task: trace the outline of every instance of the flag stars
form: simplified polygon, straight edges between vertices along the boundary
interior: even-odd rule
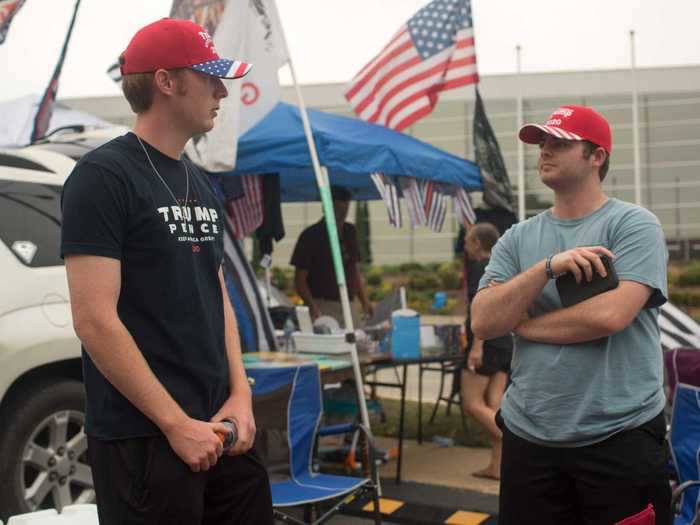
[[[411,36],[416,44],[418,55],[422,58],[427,58],[453,45],[455,40],[455,33],[464,28],[471,27],[471,21],[469,5],[469,0],[434,0],[423,8],[407,22],[407,27]]]

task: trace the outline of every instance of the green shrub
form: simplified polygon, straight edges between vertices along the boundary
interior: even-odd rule
[[[700,285],[700,262],[693,262],[686,267],[681,273],[678,277],[677,281],[679,285],[684,286],[696,286]]]
[[[368,286],[379,286],[382,282],[382,278],[383,276],[381,270],[373,269],[366,274],[366,281]]]
[[[430,309],[431,301],[422,299],[408,300],[408,308],[412,309],[421,314],[427,314]]]
[[[400,266],[398,265],[385,265],[380,268],[380,269],[384,275],[391,275],[395,274],[400,273]]]
[[[448,290],[452,290],[460,288],[461,282],[461,273],[455,271],[451,263],[443,263],[438,267],[437,273],[444,289]]]
[[[424,266],[425,270],[431,272],[437,272],[441,266],[443,264],[439,263],[426,263]]]
[[[380,287],[371,287],[368,291],[369,300],[373,302],[377,302],[382,300],[385,296],[386,295],[384,290]]]
[[[273,285],[277,288],[281,290],[285,290],[290,284],[291,279],[289,277],[287,273],[284,269],[276,267],[272,267],[271,270],[271,281]]]
[[[438,276],[428,273],[413,272],[410,276],[408,285],[411,290],[420,291],[434,291],[441,288],[442,284]]]
[[[403,263],[399,264],[398,268],[399,272],[406,272],[419,271],[423,270],[423,266],[419,263],[415,262],[405,262],[407,263]]]
[[[672,303],[679,305],[692,307],[696,307],[700,306],[700,292],[692,290],[675,290],[670,292],[669,297]]]

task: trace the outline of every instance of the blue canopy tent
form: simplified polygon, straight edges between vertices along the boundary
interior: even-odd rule
[[[316,110],[307,110],[321,165],[327,169],[331,183],[348,187],[356,200],[371,200],[380,198],[368,174],[376,172],[391,176],[407,176],[460,186],[471,191],[483,188],[479,169],[476,164],[439,149],[400,132],[352,118],[326,113]],[[281,201],[286,202],[318,201],[319,197],[299,110],[296,106],[280,102],[263,120],[239,138],[236,168],[230,173],[235,175],[269,173],[280,173]]]

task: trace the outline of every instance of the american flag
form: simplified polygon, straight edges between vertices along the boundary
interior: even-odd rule
[[[460,87],[478,82],[470,0],[434,0],[417,12],[397,33],[385,48],[354,77],[344,95],[357,115],[364,120],[394,129],[401,130],[430,113],[437,102],[439,92]]]
[[[402,219],[398,191],[395,183],[388,177],[381,173],[371,173],[370,176],[387,208],[390,224],[396,228],[402,228]]]
[[[25,0],[0,0],[0,45],[4,42],[11,23],[13,18],[24,4]]]
[[[476,215],[471,202],[471,199],[467,191],[463,188],[458,188],[453,198],[455,210],[459,212],[460,223],[476,224],[477,220]]]
[[[240,198],[228,201],[224,206],[230,219],[235,238],[242,239],[254,232],[262,223],[264,211],[263,206],[263,201],[262,182],[261,175],[246,175],[241,177],[244,191],[244,195]]]
[[[418,183],[414,177],[399,177],[399,181],[402,191],[403,196],[406,202],[406,207],[413,227],[424,225],[427,221],[423,207],[422,198]]]

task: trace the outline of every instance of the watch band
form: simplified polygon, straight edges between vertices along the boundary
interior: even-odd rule
[[[555,279],[556,277],[552,269],[551,262],[554,255],[549,255],[546,260],[545,268],[546,274],[549,279]]]

